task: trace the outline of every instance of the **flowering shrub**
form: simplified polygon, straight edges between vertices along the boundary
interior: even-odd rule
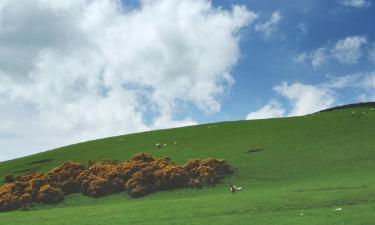
[[[89,165],[86,167],[79,163],[67,162],[45,174],[37,174],[17,177],[13,182],[7,183],[0,188],[0,211],[8,211],[26,207],[31,203],[44,203],[48,204],[60,202],[64,199],[64,195],[75,193],[81,193],[93,197],[98,197],[124,191],[128,192],[129,196],[134,197],[141,197],[160,190],[167,190],[186,187],[199,188],[217,183],[227,175],[234,173],[228,164],[225,160],[209,159],[200,161],[196,159],[190,160],[185,164],[181,165],[171,162],[169,158],[154,159],[151,155],[144,153],[139,153],[127,161],[122,163],[115,160],[98,163],[94,161],[90,161]]]

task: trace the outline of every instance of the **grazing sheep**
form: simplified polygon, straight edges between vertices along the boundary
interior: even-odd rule
[[[161,147],[162,147],[160,143],[156,143],[155,145],[156,149],[161,149]]]
[[[233,185],[230,185],[230,190],[233,194],[239,191],[242,191],[242,187],[237,187]]]
[[[125,141],[125,137],[120,137],[119,140],[121,141]]]

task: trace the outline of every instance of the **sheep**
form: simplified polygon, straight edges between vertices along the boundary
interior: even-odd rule
[[[160,143],[156,143],[155,145],[156,149],[161,149],[161,147],[162,147]]]
[[[239,191],[242,191],[242,187],[237,187],[233,185],[230,185],[230,190],[233,194]]]

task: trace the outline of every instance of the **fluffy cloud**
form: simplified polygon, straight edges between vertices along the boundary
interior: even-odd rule
[[[356,73],[331,79],[330,81],[323,84],[324,87],[329,88],[332,90],[335,89],[342,89],[347,88],[352,89],[356,89],[357,96],[357,101],[363,102],[374,101],[375,101],[375,71],[370,71],[368,72]]]
[[[275,86],[274,89],[277,93],[285,97],[290,101],[292,105],[292,109],[288,116],[298,116],[307,114],[315,112],[324,109],[329,108],[335,102],[335,98],[330,90],[323,87],[316,86],[299,83],[294,83],[290,84],[286,83],[282,83],[282,84]]]
[[[271,100],[268,104],[264,105],[263,107],[258,110],[254,112],[249,113],[246,118],[247,120],[258,119],[263,119],[272,118],[283,117],[285,114],[285,110],[280,103],[275,100]]]
[[[255,29],[256,31],[261,32],[264,36],[266,38],[270,38],[272,34],[273,34],[277,27],[277,26],[282,18],[282,17],[279,11],[274,11],[276,12],[273,12],[270,19],[264,23],[258,24],[256,24]]]
[[[296,116],[300,116],[316,112],[330,107],[334,104],[336,100],[333,92],[328,88],[319,85],[317,86],[299,83],[298,82],[289,84],[289,83],[284,82],[276,86],[272,89],[278,94],[286,98],[288,102],[291,106],[289,113],[287,113],[285,107],[275,100],[272,100],[267,104],[258,110],[254,112],[249,113],[246,118],[247,119],[272,118],[270,117]]]
[[[361,72],[347,75],[338,77],[334,77],[332,78],[328,81],[320,85],[320,86],[331,89],[355,88],[366,89],[374,89],[375,91],[375,71],[370,71],[368,72]]]
[[[230,73],[231,68],[235,65],[240,54],[238,30],[255,20],[256,15],[242,6],[234,6],[231,11],[213,7],[209,1],[201,0],[142,0],[139,8],[133,9],[114,0],[77,0],[61,1],[39,0],[3,0],[0,4],[0,113],[1,121],[7,121],[8,127],[0,133],[0,147],[6,157],[14,157],[74,142],[106,136],[146,130],[195,124],[191,118],[176,120],[175,116],[184,107],[192,105],[207,113],[219,112],[220,108],[220,98],[230,87],[234,80]],[[11,134],[13,138],[1,138]]]
[[[309,53],[301,53],[292,58],[294,63],[304,63],[308,60],[314,68],[318,68],[330,61],[335,61],[341,64],[348,65],[352,65],[358,63],[362,56],[363,52],[363,48],[368,42],[366,38],[362,36],[349,36],[344,38],[337,41],[334,46],[327,45],[314,50]],[[370,59],[371,57],[371,51],[370,53]]]
[[[341,4],[348,7],[361,8],[369,7],[371,4],[371,2],[367,0],[344,0],[340,2],[342,3]]]
[[[339,62],[343,64],[353,64],[357,63],[360,58],[362,54],[362,50],[361,48],[365,43],[366,45],[367,41],[365,37],[359,36],[351,36],[338,41],[335,46],[332,50],[332,54],[335,59]]]

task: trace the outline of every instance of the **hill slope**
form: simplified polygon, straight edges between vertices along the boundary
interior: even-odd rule
[[[174,161],[183,162],[188,159],[213,157],[226,159],[236,170],[236,174],[215,187],[204,188],[200,190],[185,189],[156,193],[140,199],[130,199],[124,194],[118,194],[102,198],[94,199],[76,194],[67,197],[65,201],[56,205],[34,207],[32,211],[26,212],[20,211],[0,214],[0,221],[5,224],[56,224],[159,224],[274,224],[374,224],[375,196],[375,112],[369,107],[345,108],[302,117],[249,121],[228,122],[149,132],[109,138],[82,143],[11,161],[0,163],[0,177],[10,173],[20,174],[32,171],[44,172],[66,161],[80,161],[110,159],[125,160],[139,152],[148,152],[157,157],[168,156]],[[227,190],[230,183],[242,186],[244,191],[233,195]],[[156,142],[168,144],[160,151],[155,151],[154,146]]]

